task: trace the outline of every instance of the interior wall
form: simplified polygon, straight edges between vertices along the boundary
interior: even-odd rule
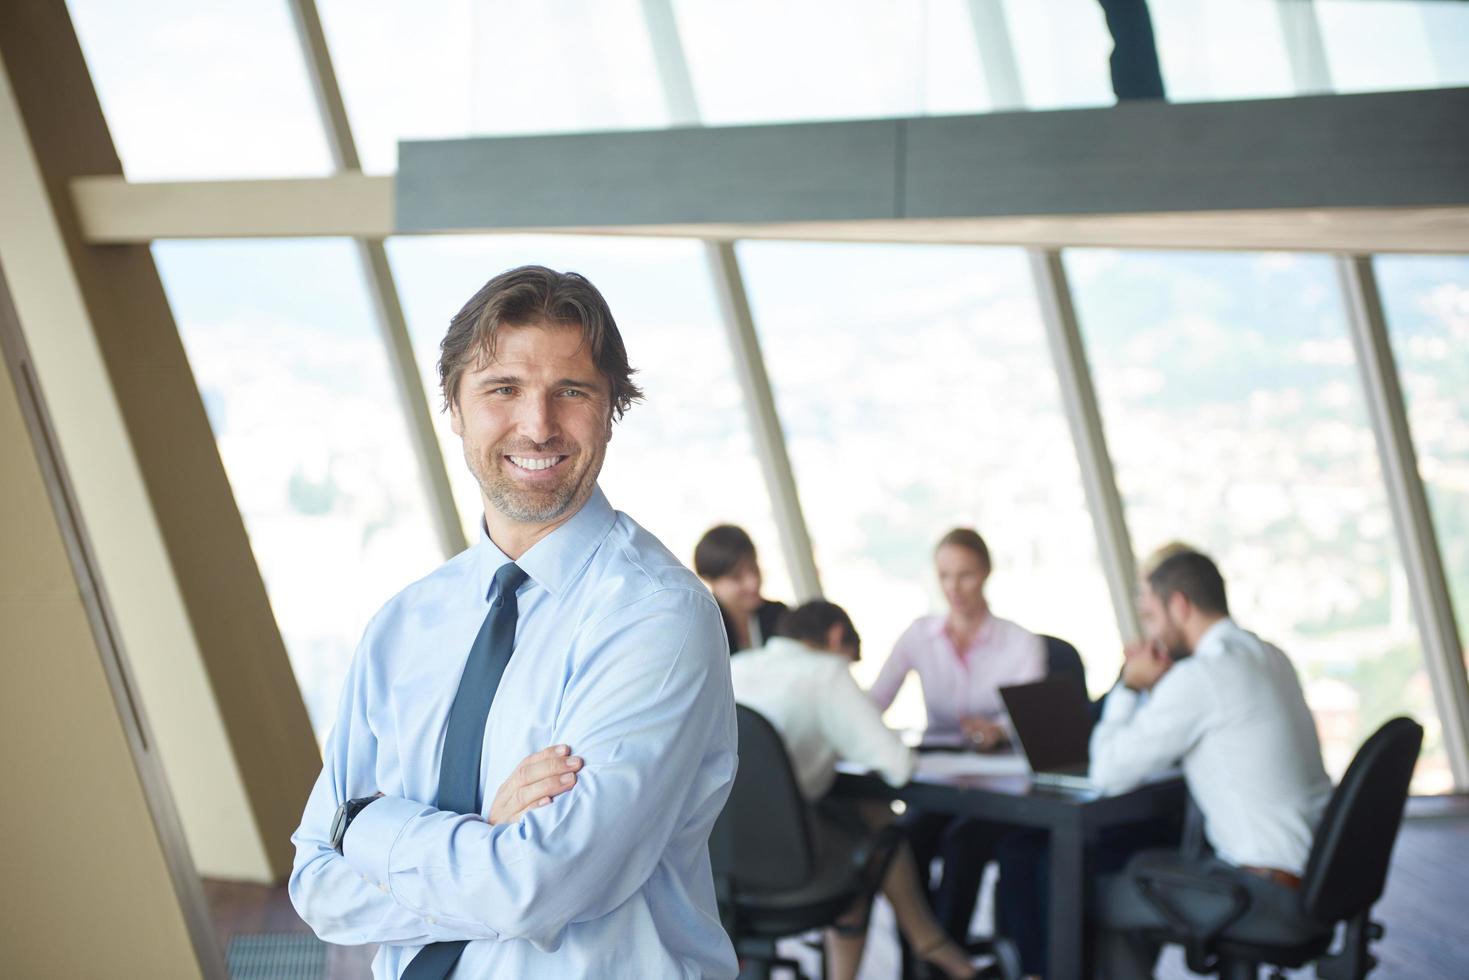
[[[0,369],[0,652],[0,763],[9,802],[0,809],[0,865],[6,872],[0,907],[0,947],[5,976],[183,978],[219,975],[219,969],[202,969],[194,943],[203,943],[206,959],[212,951],[206,916],[194,909],[194,935],[178,888],[194,874],[192,867],[173,867],[154,824],[154,815],[104,663],[11,376]]]

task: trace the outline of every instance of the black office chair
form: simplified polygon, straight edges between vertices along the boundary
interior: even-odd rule
[[[1171,927],[1154,938],[1185,945],[1189,968],[1197,973],[1217,973],[1230,980],[1257,977],[1260,964],[1295,969],[1317,959],[1316,973],[1324,980],[1362,980],[1377,963],[1368,946],[1384,932],[1382,925],[1370,921],[1370,910],[1383,892],[1392,850],[1400,826],[1411,777],[1423,737],[1423,728],[1408,717],[1389,720],[1363,744],[1332,796],[1318,828],[1299,891],[1299,914],[1288,927],[1289,941],[1267,944],[1232,937],[1231,928],[1249,909],[1249,896],[1239,884],[1228,879],[1172,869],[1136,875],[1144,894]],[[1189,916],[1177,900],[1189,891],[1215,896],[1220,902],[1208,922]],[[1338,922],[1346,922],[1342,947],[1336,954],[1327,955]]]
[[[1062,677],[1074,680],[1087,698],[1091,722],[1093,726],[1099,721],[1102,708],[1102,699],[1092,702],[1088,691],[1084,664],[1076,647],[1063,639],[1047,635],[1041,635],[1045,644],[1047,657],[1047,680]]]
[[[873,893],[884,869],[872,866],[875,856],[889,850],[896,828],[863,840],[825,824],[813,835],[814,813],[799,791],[784,744],[775,728],[757,711],[737,705],[739,767],[729,799],[710,837],[710,853],[721,916],[738,954],[746,964],[742,977],[769,977],[772,968],[790,969],[799,980],[805,980],[798,963],[777,956],[775,941],[829,925],[861,896]]]
[[[1076,647],[1068,642],[1053,636],[1044,635],[1040,638],[1045,642],[1047,661],[1047,680],[1062,677],[1073,679],[1086,692],[1086,678],[1084,664]]]

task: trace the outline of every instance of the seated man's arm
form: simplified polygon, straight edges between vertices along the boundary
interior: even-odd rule
[[[1101,718],[1092,732],[1090,745],[1090,778],[1103,792],[1114,794],[1128,792],[1158,773],[1176,765],[1198,740],[1210,693],[1204,689],[1204,679],[1197,670],[1174,667],[1153,686],[1146,704],[1138,706],[1139,694],[1119,683],[1107,696]]]
[[[839,667],[832,672],[830,683],[824,690],[813,692],[813,700],[823,732],[840,757],[878,772],[889,785],[902,786],[911,779],[916,763],[915,754],[902,741],[899,735],[884,725],[879,711],[852,678],[845,665],[837,661]]]
[[[652,594],[583,629],[575,641],[576,661],[557,712],[556,738],[585,760],[574,790],[545,807],[529,810],[518,824],[497,825],[404,800],[384,797],[363,811],[347,835],[347,860],[372,881],[385,882],[397,903],[415,914],[450,922],[462,932],[531,940],[543,948],[554,948],[568,924],[597,918],[617,908],[647,882],[676,836],[705,839],[728,794],[737,760],[733,702],[720,616],[710,596],[690,590],[669,589]]]

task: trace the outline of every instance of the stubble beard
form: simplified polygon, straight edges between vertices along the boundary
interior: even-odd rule
[[[568,457],[560,466],[568,467],[566,476],[556,485],[542,489],[530,489],[517,485],[502,467],[514,464],[500,462],[505,451],[497,448],[486,452],[466,452],[467,462],[478,482],[485,497],[498,512],[513,521],[524,523],[547,523],[558,519],[582,504],[590,495],[597,473],[591,470],[579,474],[574,468],[580,457],[580,452],[567,453]]]

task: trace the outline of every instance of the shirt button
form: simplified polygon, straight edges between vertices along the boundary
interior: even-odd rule
[[[382,892],[386,893],[389,891],[388,886],[384,883],[379,883],[378,887],[379,887]]]
[[[433,925],[437,924],[437,919],[433,916],[429,916],[426,920],[429,924]]]

